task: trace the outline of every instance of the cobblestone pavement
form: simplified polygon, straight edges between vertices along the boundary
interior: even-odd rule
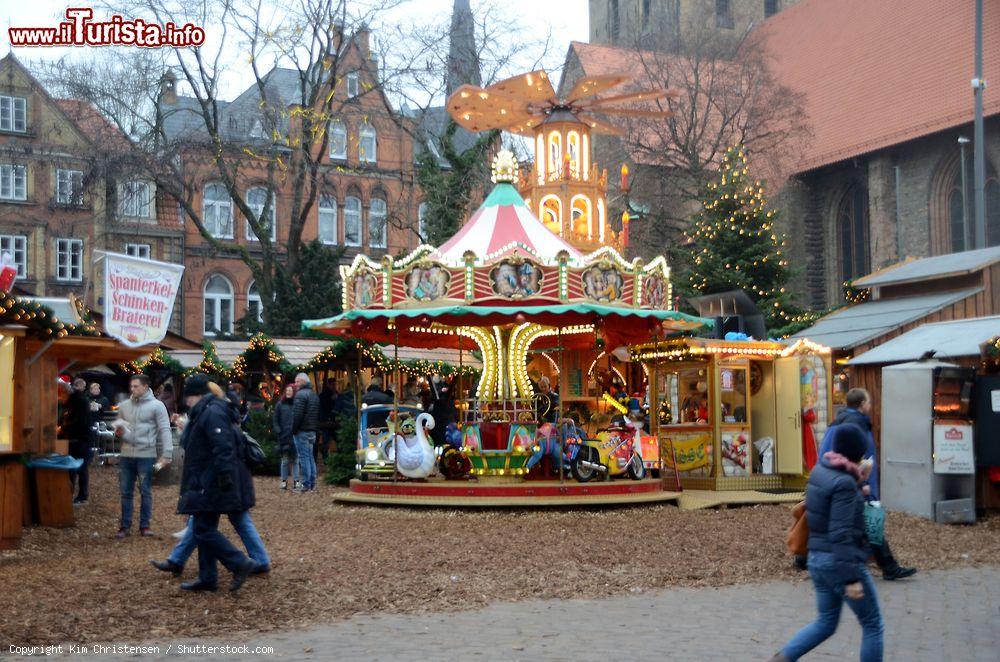
[[[767,660],[793,633],[815,615],[810,582],[773,582],[720,588],[680,588],[643,592],[598,600],[534,601],[494,604],[482,609],[419,615],[368,615],[298,631],[185,644],[271,646],[275,656],[287,659],[362,660],[655,660],[684,661],[725,660]],[[926,572],[900,582],[875,581],[886,624],[885,659],[907,661],[997,661],[1000,642],[1000,565]],[[805,660],[857,660],[861,632],[852,614],[845,606],[838,632]],[[178,641],[170,652],[161,651],[161,657],[176,657]]]

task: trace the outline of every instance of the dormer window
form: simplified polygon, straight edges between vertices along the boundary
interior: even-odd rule
[[[352,98],[359,96],[360,92],[359,87],[359,76],[357,72],[352,72],[347,74],[346,78],[347,80],[347,97]]]

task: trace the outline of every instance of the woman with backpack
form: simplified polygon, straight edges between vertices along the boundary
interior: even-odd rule
[[[864,500],[860,486],[872,466],[862,461],[867,448],[866,433],[855,424],[842,424],[831,429],[832,451],[825,453],[811,473],[807,485],[805,506],[809,532],[807,565],[816,591],[818,615],[815,621],[799,630],[771,662],[794,662],[835,633],[844,601],[855,614],[862,628],[860,662],[880,662],[883,658],[883,624],[874,584],[865,564],[870,553],[865,539]]]
[[[284,389],[283,396],[276,405],[273,416],[273,429],[278,445],[278,451],[280,458],[280,490],[286,490],[289,476],[293,477],[293,488],[301,489],[298,458],[293,436],[295,387],[290,383]]]

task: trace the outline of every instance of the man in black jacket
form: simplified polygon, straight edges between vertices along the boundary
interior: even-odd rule
[[[316,462],[313,453],[319,421],[320,411],[320,399],[312,388],[308,375],[300,373],[295,377],[296,393],[294,400],[294,413],[292,429],[300,470],[300,476],[303,486],[301,491],[308,491],[315,490],[317,471]]]
[[[869,394],[864,388],[853,388],[846,395],[847,407],[840,411],[834,420],[831,429],[835,426],[847,424],[856,425],[866,433],[866,457],[871,457],[874,463],[872,473],[862,485],[863,492],[868,501],[880,502],[879,464],[877,460],[872,421],[870,417],[872,402]],[[900,566],[889,547],[888,540],[884,538],[881,545],[870,545],[872,552],[885,580],[896,580],[912,576],[917,572],[916,568]],[[832,436],[828,434],[821,443],[820,457],[832,449]]]
[[[247,511],[256,504],[252,479],[243,459],[236,432],[237,426],[236,415],[225,400],[214,396],[209,389],[206,375],[196,374],[188,378],[184,384],[183,395],[189,410],[189,419],[181,439],[185,454],[177,512],[193,516],[193,530],[199,553],[199,577],[197,581],[181,584],[181,589],[195,591],[215,591],[218,585],[216,560],[220,562],[233,574],[230,591],[237,591],[256,568],[256,563],[234,547],[218,530],[220,514]]]
[[[85,380],[78,377],[72,381],[72,388],[64,407],[60,428],[61,436],[69,440],[69,456],[84,460],[80,469],[71,473],[71,479],[74,485],[79,484],[78,492],[73,504],[86,504],[89,497],[89,471],[93,416],[90,409],[90,402],[86,393],[87,384]]]

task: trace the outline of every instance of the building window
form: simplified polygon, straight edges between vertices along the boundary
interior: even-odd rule
[[[255,281],[250,284],[248,289],[247,300],[247,313],[249,318],[259,323],[263,323],[263,308],[262,301]]]
[[[0,260],[7,263],[9,255],[9,260],[11,264],[16,265],[18,278],[27,278],[27,236],[5,235],[0,235]]]
[[[222,333],[233,333],[233,318],[234,300],[232,284],[223,276],[216,273],[208,279],[204,288],[204,335],[213,336]]]
[[[369,239],[369,246],[375,248],[386,248],[386,236],[387,208],[386,203],[383,199],[377,198],[373,198],[370,203],[368,217]]]
[[[21,132],[26,132],[26,98],[0,95],[0,131]]]
[[[331,159],[347,160],[347,129],[345,123],[341,121],[335,121],[330,123],[329,128],[330,136],[329,155]]]
[[[345,227],[344,232],[345,237],[343,242],[348,246],[361,246],[361,203],[359,199],[355,197],[348,197],[345,199],[344,220]]]
[[[27,171],[26,166],[20,165],[4,164],[0,164],[0,199],[9,200],[27,200],[26,191]]]
[[[377,158],[377,140],[376,131],[374,127],[366,122],[361,127],[359,133],[359,158],[362,163],[375,163]]]
[[[651,7],[651,0],[642,0],[641,5],[641,16],[642,24],[643,28],[648,28],[650,19]]]
[[[425,202],[421,202],[418,207],[418,232],[421,242],[426,243],[427,241],[427,216],[428,204]]]
[[[150,218],[152,197],[150,183],[139,180],[123,182],[121,192],[121,216],[136,218]]]
[[[868,244],[869,223],[867,190],[863,186],[855,185],[845,193],[840,202],[837,212],[837,226],[840,254],[840,282],[847,282],[867,274],[870,270]]]
[[[609,0],[608,8],[609,20],[609,34],[611,41],[618,40],[620,29],[619,4],[618,0]]]
[[[264,131],[262,123],[260,119],[255,119],[253,123],[249,132],[249,137],[257,139],[263,139],[266,137]]]
[[[764,0],[764,12],[765,18],[768,18],[775,14],[779,11],[779,4],[778,0]]]
[[[128,256],[144,259],[151,259],[151,247],[149,244],[129,243],[125,243],[125,254],[130,255]]]
[[[991,247],[1000,245],[1000,182],[995,178],[987,180],[985,187],[986,235],[987,246]]]
[[[717,28],[734,29],[734,23],[731,9],[730,0],[716,0],[716,24]]]
[[[83,243],[82,239],[60,238],[56,240],[56,252],[57,262],[56,279],[60,281],[81,281],[83,277]]]
[[[961,167],[955,170],[947,196],[948,214],[948,235],[950,239],[950,252],[959,252],[972,249],[975,245],[974,178],[967,173],[965,197],[962,193]],[[987,167],[984,191],[985,197],[986,245],[990,247],[1000,245],[1000,187],[996,172],[991,163],[987,162]],[[968,172],[972,172],[971,163]]]
[[[269,191],[264,188],[255,188],[247,191],[246,198],[247,205],[251,208],[259,223],[263,226],[263,230],[270,229],[270,239],[272,242],[276,241],[276,196],[271,195],[270,204],[266,218],[263,216],[265,207],[268,203]],[[248,219],[246,226],[246,239],[253,241],[259,241],[258,236],[253,230]]]
[[[78,170],[72,170],[56,169],[56,203],[63,205],[67,205],[78,206],[82,204],[83,188],[83,172]]]
[[[346,78],[347,82],[347,94],[349,98],[353,98],[359,96],[360,91],[359,88],[359,76],[357,72],[352,72],[347,74]]]
[[[330,195],[322,195],[319,200],[318,207],[318,235],[321,242],[328,245],[334,245],[338,243],[337,213],[337,203],[334,197]]]
[[[203,198],[203,209],[202,216],[205,227],[213,237],[223,239],[233,239],[232,202],[224,186],[220,184],[211,184],[205,187]]]

